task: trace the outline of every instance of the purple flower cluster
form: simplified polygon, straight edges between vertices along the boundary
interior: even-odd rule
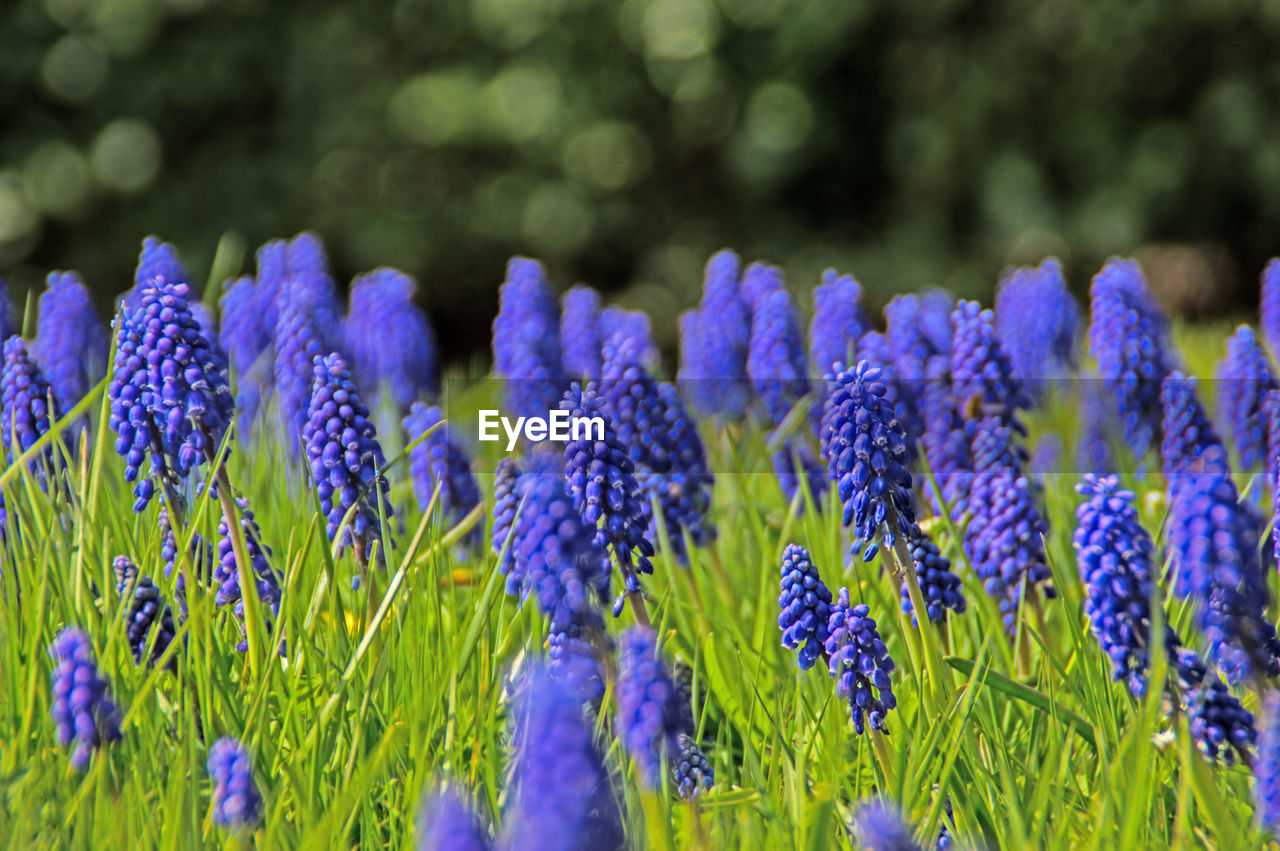
[[[8,463],[32,448],[58,418],[58,412],[51,388],[38,367],[29,357],[26,346],[21,337],[13,336],[3,342],[3,368],[0,374],[0,427],[3,431],[3,445]],[[47,474],[55,468],[55,449],[51,444],[29,462],[29,468],[37,477],[43,487],[47,487]]]
[[[781,574],[778,625],[782,632],[782,647],[797,649],[798,665],[801,670],[808,670],[825,652],[832,599],[831,593],[820,577],[807,550],[796,544],[788,544],[783,553],[780,569]]]
[[[502,847],[524,847],[536,837],[536,845],[549,851],[573,851],[580,848],[613,851],[624,846],[623,820],[610,784],[609,773],[594,742],[591,726],[586,722],[581,702],[539,666],[526,673],[515,701],[512,732],[514,755]]]
[[[1266,421],[1262,409],[1262,402],[1267,392],[1279,386],[1271,372],[1267,356],[1251,327],[1242,324],[1227,341],[1225,356],[1216,369],[1218,413],[1227,422],[1242,468],[1252,469],[1262,464],[1266,457],[1267,443]]]
[[[603,439],[592,439],[585,427],[577,438],[566,441],[564,451],[564,474],[574,506],[586,527],[597,530],[596,542],[608,547],[624,576],[624,593],[640,593],[638,573],[653,573],[650,557],[655,551],[647,532],[649,518],[644,501],[644,494],[636,478],[634,465],[615,433],[611,417],[607,413],[592,381],[584,388],[575,382],[560,404],[561,409],[568,411],[572,420],[601,419],[604,423]],[[623,599],[620,595],[614,604],[615,614],[620,612]]]
[[[751,388],[747,372],[747,361],[751,335],[751,311],[740,292],[740,260],[734,252],[725,249],[712,256],[706,264],[702,299],[696,312],[681,318],[681,358],[680,377],[696,409],[701,413],[735,419],[743,415],[750,400]]]
[[[439,425],[444,421],[443,412],[439,407],[428,407],[420,402],[414,402],[403,423],[407,439],[412,442],[426,433],[427,437],[411,449],[409,461],[415,497],[420,508],[425,511],[437,488],[443,515],[450,524],[457,524],[482,501],[479,485],[471,468],[469,456],[454,439],[449,425]],[[475,539],[479,529],[471,537]]]
[[[1280,354],[1280,256],[1269,260],[1261,274],[1260,291],[1260,325],[1263,338],[1273,353]]]
[[[931,621],[939,623],[945,621],[948,611],[960,614],[967,610],[967,601],[963,593],[961,580],[951,569],[951,562],[941,554],[939,547],[916,526],[912,528],[909,538],[909,546],[917,583],[920,588],[926,607],[926,614]],[[901,611],[911,616],[913,625],[919,625],[909,594],[908,585],[904,581],[900,588]]]
[[[714,784],[714,773],[709,760],[692,736],[686,733],[680,733],[677,737],[677,751],[673,760],[673,777],[679,796],[685,800],[692,800],[702,791],[710,789]]]
[[[491,531],[491,547],[493,554],[500,557],[499,572],[506,575],[514,564],[514,550],[515,542],[511,535],[520,501],[518,486],[521,471],[514,459],[505,456],[496,464],[495,471],[494,510]]]
[[[887,388],[880,381],[881,371],[862,360],[855,368],[827,376],[828,391],[823,417],[823,457],[828,463],[828,478],[837,483],[837,492],[844,506],[843,524],[853,526],[856,536],[852,546],[854,552],[860,551],[864,561],[871,561],[878,551],[880,536],[886,547],[892,548],[898,535],[909,536],[915,521],[909,493],[913,479],[907,468],[906,438],[886,398]]]
[[[625,346],[636,351],[638,362],[647,368],[655,367],[661,362],[657,346],[652,337],[651,322],[648,314],[641,310],[631,310],[615,306],[609,306],[600,311],[598,318],[598,337],[602,345],[609,340],[615,340],[615,345]]]
[[[136,482],[134,510],[141,513],[156,492],[155,478],[176,485],[217,451],[234,411],[224,363],[215,355],[188,308],[186,283],[158,279],[141,291],[135,311],[121,317],[113,372],[108,390],[110,401],[110,426],[117,435],[115,449],[126,461],[126,480]],[[142,464],[150,459],[149,475],[139,481]]]
[[[1210,759],[1233,763],[1236,754],[1249,755],[1257,736],[1253,716],[1228,689],[1217,675],[1209,670],[1205,663],[1190,650],[1184,648],[1178,651],[1176,668],[1180,686],[1184,691],[1183,702],[1191,735],[1200,750]]]
[[[66,411],[78,404],[94,383],[101,378],[109,354],[109,339],[93,304],[91,294],[78,274],[74,272],[51,272],[47,278],[47,290],[40,296],[38,308],[37,336],[32,345],[33,352],[42,365],[58,403]]]
[[[471,806],[455,792],[447,791],[429,798],[424,802],[419,820],[420,837],[416,851],[488,851],[490,844]]]
[[[1160,396],[1162,411],[1162,428],[1161,453],[1164,476],[1171,482],[1193,462],[1209,458],[1216,459],[1225,465],[1227,461],[1226,450],[1206,453],[1210,447],[1220,450],[1224,447],[1196,394],[1197,380],[1174,370],[1162,382]]]
[[[495,372],[505,380],[507,407],[512,415],[545,417],[548,411],[554,410],[564,388],[564,371],[560,343],[558,306],[547,280],[541,262],[521,257],[514,257],[508,262],[506,279],[499,289],[499,311],[493,323],[492,342]]]
[[[1021,267],[1009,270],[1002,278],[995,294],[995,317],[999,340],[1009,359],[1014,374],[1033,396],[1041,399],[1049,392],[1053,384],[1071,376],[1076,368],[1076,346],[1080,331],[1079,307],[1067,288],[1059,261],[1049,257],[1037,267]]]
[[[55,665],[51,673],[52,706],[51,710],[59,743],[65,746],[75,744],[71,757],[71,766],[83,772],[96,750],[121,738],[119,713],[109,694],[108,684],[98,671],[88,636],[78,628],[64,628],[47,649]]]
[[[854,817],[853,832],[857,838],[860,847],[869,851],[922,851],[921,847],[915,842],[911,828],[905,823],[901,814],[898,810],[879,800],[875,800],[860,805]]]
[[[600,298],[598,293],[589,286],[579,285],[569,289],[560,298],[560,343],[562,352],[564,372],[571,380],[599,379],[601,370],[601,348],[602,340],[599,326]]]
[[[1280,692],[1272,691],[1267,693],[1263,701],[1263,727],[1258,738],[1256,758],[1254,764],[1256,813],[1262,826],[1273,833],[1280,832]]]
[[[870,617],[869,606],[862,604],[850,605],[849,590],[842,588],[835,603],[831,606],[826,643],[830,675],[836,679],[836,693],[849,703],[855,731],[862,735],[868,722],[873,729],[884,731],[885,714],[897,706],[889,675],[894,671],[894,663],[878,633],[876,621]]]
[[[377,399],[379,388],[386,387],[401,414],[407,413],[413,403],[424,397],[437,395],[440,389],[439,356],[434,330],[426,313],[413,300],[417,285],[412,277],[396,269],[383,267],[355,278],[350,293],[350,310],[342,328],[347,351],[350,355],[354,376],[368,398]]]
[[[148,236],[143,240],[134,277],[134,286],[123,298],[123,312],[132,312],[136,310],[146,289],[160,282],[189,282],[189,275],[179,256],[176,248],[172,244],[166,243],[156,236]]]
[[[253,777],[252,760],[246,748],[237,741],[228,737],[216,740],[210,749],[207,761],[207,769],[213,784],[213,822],[228,831],[236,832],[253,830],[262,820],[262,800]]]
[[[1170,347],[1168,318],[1151,297],[1136,261],[1111,258],[1094,278],[1091,287],[1090,351],[1097,363],[1099,376],[1115,403],[1126,442],[1139,458],[1160,439],[1160,387],[1165,376],[1177,366]]]
[[[278,616],[282,597],[281,576],[268,562],[272,551],[261,541],[261,533],[247,499],[239,497],[236,501],[240,515],[239,523],[244,540],[259,603],[266,607],[267,632],[271,631],[273,620]],[[242,623],[245,615],[243,595],[229,520],[224,514],[220,519],[218,527],[217,558],[213,571],[213,579],[217,586],[214,603],[219,606],[233,605],[235,615]],[[237,649],[242,652],[248,649],[247,639],[238,645]]]
[[[136,662],[141,663],[145,655],[152,666],[163,655],[175,636],[175,628],[171,610],[165,602],[159,589],[148,576],[140,576],[137,566],[125,556],[119,556],[112,562],[116,580],[116,591],[122,602],[121,615],[125,624],[126,638]],[[156,632],[149,656],[147,651],[153,627]]]
[[[790,295],[781,285],[780,272],[773,267],[751,264],[743,281],[753,280],[753,270],[759,270],[754,277],[778,278],[776,284],[764,285],[753,304],[747,371],[754,389],[774,425],[780,425],[797,402],[809,392],[808,371],[799,317]]]
[[[819,377],[833,370],[835,363],[849,363],[858,351],[859,342],[865,334],[871,330],[871,323],[861,305],[862,287],[852,275],[840,275],[835,269],[827,269],[822,273],[821,282],[812,292],[813,311],[809,329],[809,358]]]
[[[951,360],[952,392],[963,411],[976,404],[983,415],[996,415],[1009,424],[1016,424],[1016,411],[1031,407],[1031,401],[996,333],[995,316],[991,310],[985,310],[975,301],[960,301],[951,315],[955,330]]]
[[[930,358],[927,364],[919,401],[923,424],[921,443],[925,459],[940,492],[935,492],[933,480],[928,483],[928,496],[939,514],[949,507],[951,517],[957,521],[965,512],[973,481],[973,459],[969,436],[952,392],[950,364],[949,358],[940,355]]]
[[[692,718],[687,705],[683,703],[657,650],[656,637],[652,630],[642,627],[634,627],[622,634],[620,646],[617,687],[618,719],[618,734],[628,752],[635,760],[642,780],[650,789],[660,786],[663,757],[674,758],[679,752],[678,734],[692,732]]]
[[[389,520],[393,515],[388,483],[383,473],[386,462],[367,408],[360,399],[341,355],[333,353],[314,358],[312,388],[303,429],[303,443],[326,521],[326,534],[343,549],[352,545],[360,562],[368,561],[375,538],[380,539],[380,513]],[[384,560],[386,541],[378,552],[378,561]],[[354,506],[354,512],[349,522],[343,520]]]

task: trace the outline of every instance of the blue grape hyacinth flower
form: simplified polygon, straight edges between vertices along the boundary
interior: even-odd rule
[[[1260,520],[1240,502],[1221,447],[1214,444],[1180,470],[1170,483],[1169,547],[1177,577],[1173,591],[1181,597],[1195,599],[1199,623],[1209,644],[1209,656],[1233,685],[1249,679],[1262,680],[1280,675],[1280,641],[1264,613],[1270,597],[1260,555]]]
[[[186,283],[156,279],[140,293],[136,310],[120,317],[118,342],[108,394],[110,401],[110,426],[117,435],[115,449],[125,460],[127,481],[136,482],[134,510],[140,513],[155,495],[157,478],[165,485],[177,485],[217,451],[235,410],[224,363],[214,353],[188,308]],[[143,463],[149,460],[149,474],[139,480]]]
[[[263,801],[253,777],[252,758],[244,746],[230,737],[223,737],[214,742],[210,749],[207,761],[207,769],[213,784],[213,820],[219,827],[232,832],[251,831],[261,823]]]
[[[916,579],[921,591],[929,620],[938,623],[945,621],[948,611],[959,615],[967,610],[967,601],[964,595],[960,578],[952,572],[950,560],[943,556],[937,544],[917,527],[912,527],[908,542]],[[903,614],[910,615],[914,626],[920,625],[910,598],[908,585],[904,582],[900,586],[900,603]]]
[[[747,369],[754,390],[763,403],[770,420],[775,426],[780,425],[797,402],[809,392],[808,371],[799,317],[789,293],[779,286],[762,293],[754,303]]]
[[[1197,396],[1197,380],[1174,370],[1162,382],[1160,393],[1162,412],[1162,437],[1160,450],[1164,475],[1171,482],[1192,463],[1212,457],[1226,465],[1227,457],[1223,444]],[[1206,453],[1210,446],[1222,451]]]
[[[692,733],[692,718],[688,706],[682,701],[666,667],[658,653],[654,631],[643,627],[633,627],[622,634],[619,655],[617,691],[618,713],[618,734],[628,752],[635,760],[642,782],[651,789],[661,785],[663,758],[674,759],[679,752],[679,733]]]
[[[382,267],[356,278],[351,284],[349,312],[343,324],[343,335],[353,368],[353,374],[367,398],[376,399],[379,391],[384,387],[403,416],[415,401],[438,394],[440,389],[439,356],[435,333],[426,312],[413,301],[417,283],[412,277],[396,269]]]
[[[938,355],[931,357],[925,368],[925,378],[921,386],[920,409],[923,425],[920,442],[933,479],[927,483],[927,494],[935,510],[940,514],[949,509],[951,518],[958,521],[965,512],[973,480],[973,458],[969,435],[952,391],[950,360],[948,356]]]
[[[978,302],[961,300],[951,315],[955,330],[951,360],[953,392],[963,412],[976,404],[983,415],[996,415],[1009,424],[1016,425],[1016,411],[1031,408],[1031,399],[997,336],[994,312],[982,309]]]
[[[1080,333],[1080,311],[1064,280],[1060,262],[1055,258],[1047,258],[1037,267],[1020,267],[1009,270],[1003,275],[996,291],[994,312],[999,342],[1007,354],[1014,374],[1034,398],[1041,399],[1075,373],[1077,362],[1076,347]]]
[[[714,773],[709,760],[697,742],[688,733],[680,733],[677,737],[677,752],[673,761],[673,779],[680,797],[685,800],[692,800],[702,792],[711,788],[714,784]]]
[[[258,601],[266,608],[265,616],[267,633],[271,632],[273,620],[278,617],[282,595],[282,576],[268,562],[272,551],[261,541],[261,532],[247,499],[241,497],[236,500],[240,515],[239,523],[245,544]],[[224,513],[219,520],[216,552],[217,558],[213,570],[213,578],[216,585],[215,604],[219,606],[231,605],[237,619],[243,623],[245,615],[243,592],[235,555],[230,522]],[[246,640],[237,645],[237,651],[247,652],[248,644]]]
[[[189,274],[178,254],[176,247],[153,235],[143,239],[134,276],[134,285],[123,297],[123,308],[125,312],[131,312],[137,309],[144,291],[156,280],[175,281],[189,281]]]
[[[899,380],[892,354],[892,348],[887,337],[878,331],[869,331],[859,339],[855,354],[859,360],[864,360],[881,371],[880,383],[886,387],[886,397],[907,438],[908,459],[914,464],[917,451],[915,442],[924,432],[924,423],[922,418],[923,384],[917,380],[914,387],[908,388]]]
[[[119,712],[109,695],[108,683],[99,673],[88,636],[79,629],[69,627],[63,629],[47,649],[55,665],[51,673],[52,717],[57,729],[57,740],[64,746],[75,745],[71,755],[71,766],[83,772],[96,750],[121,738]]]
[[[3,342],[3,368],[0,374],[0,423],[6,460],[11,464],[18,457],[33,447],[38,440],[47,433],[60,414],[52,390],[39,368],[30,358],[25,344],[21,337],[13,336]],[[55,446],[51,445],[30,460],[28,469],[36,476],[42,487],[47,488],[47,475],[56,469]]]
[[[6,280],[0,277],[0,339],[6,339],[18,331],[14,324],[13,315],[13,306],[8,291]]]
[[[596,540],[602,546],[607,546],[623,574],[625,594],[640,594],[641,590],[637,574],[652,573],[653,546],[647,532],[649,521],[643,493],[635,475],[635,466],[616,436],[613,425],[593,382],[589,382],[585,388],[575,382],[561,402],[561,409],[569,412],[571,420],[595,420],[603,424],[602,439],[594,439],[584,427],[577,438],[566,441],[564,451],[564,476],[575,507],[587,528],[598,529]],[[615,614],[621,611],[623,597],[619,596],[614,604]]]
[[[860,805],[855,814],[852,832],[857,839],[860,848],[870,851],[924,851],[915,841],[912,830],[895,807],[880,800],[871,800]],[[939,842],[939,848],[945,847]]]
[[[1265,394],[1279,386],[1271,372],[1267,355],[1251,327],[1242,324],[1227,341],[1225,357],[1218,364],[1216,372],[1218,411],[1227,424],[1242,467],[1248,471],[1262,464],[1266,457],[1267,447],[1267,427],[1262,405]]]
[[[785,499],[790,504],[801,494],[800,490],[802,477],[816,503],[827,490],[829,485],[825,466],[807,441],[797,439],[785,441],[770,457],[770,462]],[[804,511],[804,503],[802,499],[798,504],[798,511]]]
[[[520,501],[518,486],[521,471],[515,460],[509,457],[503,457],[495,466],[494,505],[491,533],[491,549],[494,555],[500,557],[499,572],[506,575],[514,564],[514,542],[512,532]]]
[[[333,353],[314,357],[312,389],[303,430],[303,444],[326,521],[326,532],[329,539],[337,544],[339,553],[350,545],[361,563],[367,563],[375,540],[380,540],[380,511],[389,521],[394,514],[389,495],[389,484],[383,473],[386,462],[367,408],[361,400],[341,355]],[[379,563],[384,560],[386,541],[378,552]],[[347,512],[354,507],[354,512],[349,522],[344,522]]]
[[[598,319],[598,333],[602,346],[605,341],[618,338],[629,348],[635,351],[639,363],[647,368],[655,368],[660,365],[660,354],[657,346],[652,337],[651,321],[647,313],[642,310],[631,310],[615,306],[609,306],[600,311]]]
[[[835,269],[827,269],[822,274],[820,284],[814,288],[812,295],[813,309],[809,330],[809,355],[811,364],[819,377],[831,371],[836,363],[849,363],[858,351],[859,341],[871,328],[871,323],[861,305],[862,288],[853,275],[840,275]]]
[[[828,478],[837,483],[837,492],[844,506],[843,524],[852,526],[856,536],[851,549],[868,562],[876,556],[881,539],[886,547],[892,549],[898,536],[908,537],[916,522],[910,499],[912,479],[907,467],[906,437],[886,398],[887,388],[880,381],[881,371],[861,360],[852,370],[841,370],[827,376],[828,391],[823,418],[823,457],[828,463]]]
[[[876,621],[870,617],[869,607],[861,603],[851,606],[848,589],[842,588],[830,610],[826,644],[829,672],[836,681],[836,694],[849,703],[855,731],[863,735],[867,723],[875,730],[885,730],[885,714],[896,707],[890,676],[894,670],[894,663],[878,633]]]
[[[116,579],[116,591],[121,600],[121,616],[124,621],[127,641],[136,662],[141,663],[145,655],[149,664],[154,665],[165,652],[175,637],[175,628],[171,610],[164,600],[160,590],[148,576],[141,576],[136,565],[125,556],[119,556],[113,562],[113,568]],[[149,657],[146,652],[154,629],[155,636]]]
[[[1098,374],[1115,404],[1125,441],[1139,458],[1161,439],[1160,383],[1177,365],[1170,343],[1168,318],[1150,295],[1141,271],[1136,261],[1111,258],[1094,278],[1091,287],[1090,351],[1097,363]]]
[[[558,304],[547,281],[542,264],[532,259],[514,257],[508,262],[506,279],[499,289],[499,310],[492,327],[492,343],[495,372],[505,380],[507,407],[513,416],[546,417],[548,411],[554,410],[564,389],[565,380],[559,333],[560,322]]]
[[[782,554],[778,625],[782,633],[781,646],[796,650],[800,670],[808,670],[824,654],[832,599],[831,593],[820,577],[807,550],[796,544],[788,544]]]
[[[636,478],[643,492],[643,507],[650,518],[648,540],[658,541],[657,516],[652,516],[651,499],[656,497],[673,553],[683,563],[687,563],[686,532],[694,546],[702,546],[714,537],[714,528],[707,521],[713,480],[697,428],[673,385],[653,379],[643,364],[643,346],[631,338],[615,335],[606,342],[599,391],[603,406],[619,442],[634,465]]]
[[[1183,708],[1187,715],[1189,731],[1199,750],[1211,760],[1220,760],[1227,764],[1233,763],[1237,754],[1249,758],[1257,737],[1254,717],[1229,690],[1217,675],[1193,652],[1183,647],[1177,654],[1175,668],[1183,695]]]
[[[90,291],[76,272],[51,272],[47,278],[47,289],[41,294],[38,306],[37,335],[31,346],[33,353],[42,365],[59,404],[63,410],[70,410],[78,404],[93,385],[102,377],[109,353],[109,339],[103,324],[94,308]]]
[[[740,260],[734,252],[725,248],[711,257],[706,264],[702,297],[693,320],[687,320],[681,326],[681,377],[684,388],[700,413],[734,419],[742,416],[751,399],[751,385],[746,371],[751,333],[751,311],[740,292]]]
[[[407,440],[413,442],[425,434],[425,438],[410,450],[409,462],[415,498],[421,510],[425,511],[438,487],[442,515],[450,525],[458,525],[482,500],[479,485],[471,468],[470,459],[459,443],[454,440],[452,430],[445,424],[442,410],[437,406],[429,407],[420,402],[415,402],[403,422]],[[471,541],[478,541],[479,527],[468,536]]]
[[[512,714],[513,761],[508,792],[508,807],[500,848],[538,847],[550,851],[614,851],[625,846],[622,818],[610,781],[610,776],[593,739],[592,728],[585,718],[582,702],[538,664],[523,676]]]
[[[475,812],[469,803],[454,791],[448,790],[439,794],[430,796],[425,799],[421,808],[418,823],[419,840],[416,846],[417,851],[489,851],[490,845],[486,832],[481,826]]]
[[[1280,355],[1280,256],[1267,261],[1261,276],[1260,287],[1260,326],[1263,338],[1273,355]]]
[[[569,289],[560,298],[560,340],[565,375],[574,380],[599,379],[601,367],[601,333],[599,327],[600,299],[599,294],[589,286],[578,285]]]
[[[1256,758],[1253,765],[1255,808],[1259,824],[1273,834],[1280,832],[1280,692],[1270,691],[1264,696],[1262,711],[1263,725],[1258,737]]]

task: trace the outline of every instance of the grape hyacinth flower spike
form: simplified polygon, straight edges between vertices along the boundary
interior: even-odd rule
[[[685,800],[693,800],[703,791],[710,789],[714,784],[714,773],[709,760],[692,736],[686,733],[680,733],[677,737],[677,750],[672,771],[673,779],[680,797]]]
[[[367,566],[375,541],[381,540],[379,511],[389,520],[393,516],[388,483],[382,472],[386,462],[367,408],[361,400],[340,354],[314,357],[312,390],[303,431],[303,440],[312,475],[326,520],[326,533],[340,552],[350,545],[362,566]],[[385,545],[378,552],[379,563],[385,559]],[[347,512],[354,509],[350,522],[344,522]]]
[[[1060,262],[1055,258],[1048,258],[1037,267],[1018,267],[1005,273],[996,291],[994,312],[999,340],[1010,361],[1014,374],[1035,399],[1043,399],[1055,384],[1069,378],[1076,369],[1076,346],[1080,331],[1080,310],[1065,283]]]
[[[851,605],[848,590],[842,588],[830,610],[826,651],[829,658],[829,673],[836,681],[837,695],[849,702],[855,731],[863,735],[868,722],[873,730],[884,731],[885,714],[897,706],[890,679],[895,665],[878,633],[876,621],[870,617],[869,607],[864,604]]]
[[[1259,824],[1274,835],[1280,832],[1280,692],[1269,691],[1263,700],[1263,725],[1259,735],[1256,758],[1253,766],[1255,806]]]
[[[410,450],[409,462],[415,498],[421,510],[425,511],[438,487],[441,515],[450,526],[457,526],[482,500],[479,485],[471,468],[470,459],[459,443],[455,441],[450,426],[444,423],[443,411],[437,406],[429,407],[420,402],[414,402],[403,422],[407,440],[413,442],[425,434],[425,438]],[[478,525],[467,537],[468,542],[474,543],[480,539]]]
[[[579,285],[569,289],[560,298],[560,340],[563,357],[564,371],[569,378],[575,380],[599,379],[601,367],[601,338],[598,323],[600,308],[600,295],[589,286]]]
[[[655,632],[644,627],[636,627],[623,632],[619,654],[617,690],[619,737],[635,761],[643,783],[650,788],[657,788],[661,782],[663,758],[674,761],[680,750],[678,736],[693,732],[692,716],[688,706],[681,698],[658,652]]]
[[[31,346],[33,353],[42,365],[58,403],[63,410],[70,410],[79,403],[95,382],[101,378],[109,353],[109,338],[93,304],[91,292],[76,272],[51,272],[47,278],[47,290],[39,297],[37,335]]]
[[[1261,275],[1260,290],[1260,325],[1263,338],[1273,355],[1280,355],[1280,257],[1274,257],[1267,262]]]
[[[119,316],[119,337],[108,395],[110,399],[110,426],[117,435],[115,449],[126,461],[126,481],[136,482],[134,512],[142,512],[155,494],[157,479],[162,489],[177,486],[195,468],[205,463],[220,444],[233,415],[233,401],[224,364],[214,353],[188,308],[186,283],[157,279],[143,289],[134,312]],[[149,461],[149,472],[141,478],[143,463]]]
[[[83,772],[96,750],[121,738],[119,713],[109,694],[108,684],[98,671],[88,636],[77,628],[65,628],[50,645],[48,651],[54,662],[51,678],[53,720],[57,728],[57,740],[64,746],[75,744],[71,757],[71,766]]]
[[[981,415],[995,415],[1021,433],[1022,429],[1015,418],[1018,410],[1031,408],[1031,400],[1001,344],[996,332],[994,312],[982,309],[978,302],[961,300],[951,315],[955,330],[951,360],[951,371],[954,395],[962,410],[973,410],[971,403],[976,403]]]
[[[811,364],[819,376],[824,375],[838,363],[849,363],[856,352],[862,336],[871,330],[871,324],[861,305],[862,287],[852,275],[840,275],[835,269],[827,269],[822,273],[821,282],[812,292],[813,311],[809,329],[809,353]]]
[[[148,576],[140,576],[137,566],[125,556],[119,556],[112,562],[116,580],[116,590],[122,603],[121,615],[125,624],[127,641],[136,662],[142,663],[154,627],[156,634],[148,662],[153,665],[164,653],[175,637],[175,629],[172,614],[159,589]]]
[[[262,800],[253,777],[252,760],[245,747],[232,738],[225,737],[216,741],[210,749],[207,761],[207,769],[213,784],[213,820],[215,824],[231,832],[252,831],[262,820]]]
[[[837,492],[844,505],[843,524],[852,526],[856,535],[852,549],[870,562],[878,552],[881,541],[892,550],[899,538],[908,539],[915,520],[909,493],[913,479],[907,468],[907,454],[905,436],[886,398],[887,388],[880,381],[881,371],[863,360],[851,370],[840,369],[827,376],[828,391],[823,420],[823,456],[828,465],[828,477],[837,484]]]
[[[282,597],[281,576],[268,562],[271,552],[261,540],[261,532],[247,499],[241,497],[236,500],[241,530],[258,603],[267,607],[267,612],[262,613],[265,620],[266,634],[270,634],[274,620],[278,617]],[[214,565],[213,578],[216,585],[215,604],[219,606],[232,606],[236,617],[243,625],[245,621],[245,603],[235,552],[235,542],[228,517],[222,514],[218,527],[217,559]],[[237,651],[244,652],[248,650],[248,640],[237,645]]]
[[[515,416],[544,417],[554,408],[564,389],[564,370],[559,335],[560,321],[558,304],[547,281],[544,268],[537,260],[514,256],[508,263],[505,282],[499,287],[499,310],[492,327],[492,343],[495,372],[504,379],[507,407]]]
[[[413,301],[418,282],[404,272],[388,267],[382,267],[356,278],[351,284],[349,313],[343,324],[346,351],[350,354],[355,378],[367,397],[376,400],[381,389],[385,387],[401,415],[407,414],[412,404],[421,397],[438,395],[440,387],[439,358],[435,333],[426,312]]]
[[[524,847],[527,837],[539,837],[538,842],[551,841],[546,847],[558,850],[591,849],[610,851],[624,847],[623,821],[610,782],[610,775],[593,740],[592,728],[586,720],[581,702],[558,682],[539,663],[524,675],[514,702],[512,717],[513,762],[508,793],[508,809],[500,848]]]
[[[808,552],[798,544],[788,544],[783,553],[781,565],[781,592],[778,599],[780,610],[778,624],[782,632],[782,647],[798,650],[798,665],[801,670],[808,670],[825,652],[832,599],[830,591],[821,580]]]
[[[34,445],[59,417],[58,407],[50,386],[35,362],[30,359],[23,339],[15,335],[3,342],[3,368],[0,380],[0,428],[3,432],[3,443],[6,459],[10,464]],[[50,445],[30,460],[29,469],[37,478],[42,488],[47,489],[49,473],[55,471],[57,459],[54,446]]]
[[[494,555],[499,557],[499,572],[504,575],[508,573],[514,564],[514,552],[515,542],[512,536],[512,532],[520,501],[520,495],[517,487],[521,471],[515,460],[509,457],[504,457],[495,466],[494,510],[491,531],[491,549]]]
[[[560,403],[561,409],[569,412],[571,422],[576,420],[584,424],[577,437],[566,441],[564,451],[564,475],[575,507],[588,528],[597,529],[597,540],[601,546],[607,546],[624,578],[623,596],[629,600],[638,622],[647,625],[648,619],[638,574],[652,573],[653,546],[647,535],[649,520],[642,491],[636,479],[634,466],[618,439],[593,382],[588,382],[585,388],[575,382]],[[603,425],[601,439],[591,439],[592,420]],[[621,594],[614,602],[614,615],[620,614],[624,598]]]
[[[430,796],[423,802],[418,823],[419,839],[416,851],[488,851],[490,844],[471,806],[454,791],[449,790]]]
[[[1216,374],[1219,415],[1226,421],[1242,467],[1248,471],[1262,464],[1266,457],[1267,443],[1267,426],[1262,407],[1265,394],[1278,386],[1269,366],[1267,355],[1251,327],[1242,324],[1227,341],[1225,358],[1218,364]]]
[[[809,392],[808,371],[799,318],[794,304],[788,292],[781,287],[780,272],[775,268],[756,263],[748,268],[743,282],[759,277],[779,276],[778,283],[767,285],[754,303],[747,369],[753,388],[763,403],[770,420],[775,426],[780,425],[797,402]]]
[[[751,387],[746,370],[751,332],[751,311],[740,292],[740,260],[732,250],[724,249],[713,255],[706,263],[702,297],[693,319],[681,324],[681,378],[696,410],[704,414],[736,419],[742,416],[750,399]]]
[[[852,831],[858,842],[858,847],[870,851],[924,851],[914,838],[912,830],[903,820],[901,813],[891,806],[880,800],[874,800],[862,804],[855,813]],[[940,851],[944,848],[940,840],[938,847]]]

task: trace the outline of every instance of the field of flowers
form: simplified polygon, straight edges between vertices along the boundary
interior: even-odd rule
[[[895,297],[873,323],[853,277],[828,271],[816,289],[724,250],[708,260],[701,304],[681,316],[678,364],[663,364],[644,313],[605,306],[587,286],[557,293],[536,260],[511,259],[492,330],[493,369],[441,370],[430,321],[413,303],[414,280],[386,267],[355,278],[342,305],[319,240],[307,233],[262,246],[253,275],[196,289],[172,245],[144,240],[134,286],[104,323],[76,273],[58,271],[24,311],[0,301],[4,467],[0,475],[0,837],[8,847],[413,847],[425,849],[1266,848],[1280,819],[1280,642],[1275,634],[1273,512],[1280,462],[1280,391],[1268,352],[1280,352],[1280,260],[1264,270],[1260,329],[1173,325],[1149,293],[1137,263],[1114,258],[1093,278],[1088,306],[1074,303],[1056,260],[1004,273],[989,311],[937,289]],[[533,418],[557,410],[604,419],[604,436],[538,443],[477,442],[478,411]]]

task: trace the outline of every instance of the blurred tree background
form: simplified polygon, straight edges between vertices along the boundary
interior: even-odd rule
[[[0,5],[0,265],[18,299],[51,268],[80,268],[106,306],[129,282],[141,237],[152,232],[176,243],[196,275],[204,275],[221,235],[232,230],[249,246],[310,227],[323,234],[339,281],[379,264],[413,272],[449,352],[484,351],[506,256],[519,252],[546,259],[558,287],[583,280],[652,313],[659,336],[673,333],[675,312],[695,302],[704,258],[723,245],[786,265],[792,287],[806,290],[829,264],[858,275],[873,311],[890,293],[934,283],[986,298],[1002,266],[1058,254],[1079,292],[1106,255],[1143,249],[1157,287],[1178,290],[1187,309],[1249,303],[1264,259],[1280,247],[1280,0],[912,0],[73,0],[8,0]]]

